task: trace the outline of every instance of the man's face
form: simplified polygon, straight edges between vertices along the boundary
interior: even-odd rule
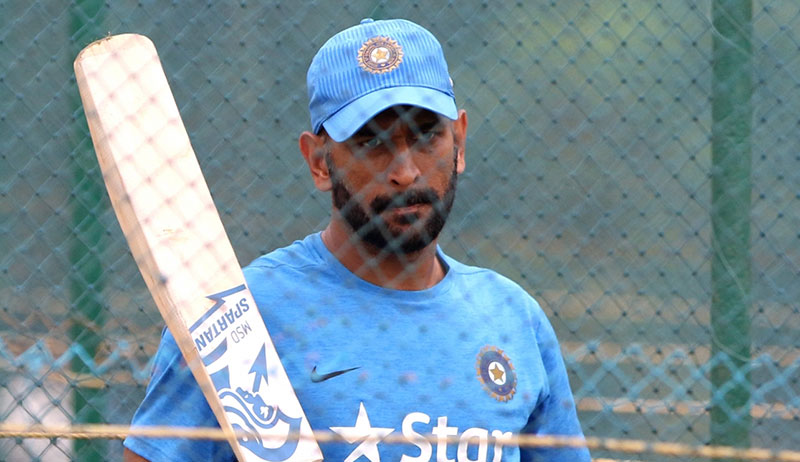
[[[333,205],[363,242],[374,248],[397,254],[409,254],[421,250],[435,240],[443,228],[454,201],[459,164],[458,159],[459,152],[452,121],[429,111],[411,107],[399,106],[382,112],[344,143],[331,142],[331,148],[326,156],[326,163],[331,176]]]

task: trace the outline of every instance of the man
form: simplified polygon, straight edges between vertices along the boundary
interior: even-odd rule
[[[516,284],[489,270],[466,266],[445,255],[436,242],[455,198],[457,177],[465,170],[466,113],[456,107],[452,84],[440,44],[426,29],[405,20],[365,21],[332,37],[315,56],[307,73],[312,130],[300,134],[299,147],[316,187],[332,194],[332,216],[326,229],[255,260],[243,271],[312,428],[340,433],[345,441],[321,445],[327,461],[497,461],[540,460],[589,461],[587,449],[521,448],[508,441],[516,433],[582,436],[566,372],[554,332],[538,304]],[[145,399],[133,420],[136,425],[215,426],[215,419],[184,363],[170,334],[165,331]],[[233,456],[226,443],[130,438],[126,442],[126,461],[233,461]],[[401,436],[401,444],[383,441],[391,433]],[[433,440],[420,440],[419,435],[433,435]]]

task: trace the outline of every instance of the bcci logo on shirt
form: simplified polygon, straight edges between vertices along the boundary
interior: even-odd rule
[[[480,351],[476,360],[477,377],[489,395],[495,399],[502,402],[506,402],[512,399],[516,390],[516,373],[510,360],[503,350],[493,346],[485,346]]]
[[[358,57],[359,65],[366,71],[375,74],[380,74],[389,72],[397,68],[402,61],[403,54],[402,47],[394,40],[389,37],[384,37],[378,36],[370,39],[364,42],[358,53]]]

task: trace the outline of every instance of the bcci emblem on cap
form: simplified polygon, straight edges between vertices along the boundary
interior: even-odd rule
[[[504,402],[511,400],[515,394],[517,381],[515,371],[511,362],[507,355],[499,348],[492,346],[484,346],[478,354],[476,361],[477,377],[489,395],[499,401]]]
[[[389,72],[397,68],[402,61],[403,54],[402,47],[394,40],[389,37],[378,36],[370,39],[363,43],[358,54],[359,65],[368,72],[375,74],[379,74]]]

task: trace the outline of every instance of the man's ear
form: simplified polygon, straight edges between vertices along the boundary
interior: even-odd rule
[[[298,141],[299,148],[307,164],[316,188],[321,191],[329,191],[333,188],[325,157],[326,150],[325,141],[325,137],[306,131],[300,134]]]
[[[457,151],[457,155],[456,170],[458,174],[462,174],[466,166],[465,159],[466,139],[468,123],[467,113],[463,108],[458,111],[458,118],[453,123],[454,140]]]

